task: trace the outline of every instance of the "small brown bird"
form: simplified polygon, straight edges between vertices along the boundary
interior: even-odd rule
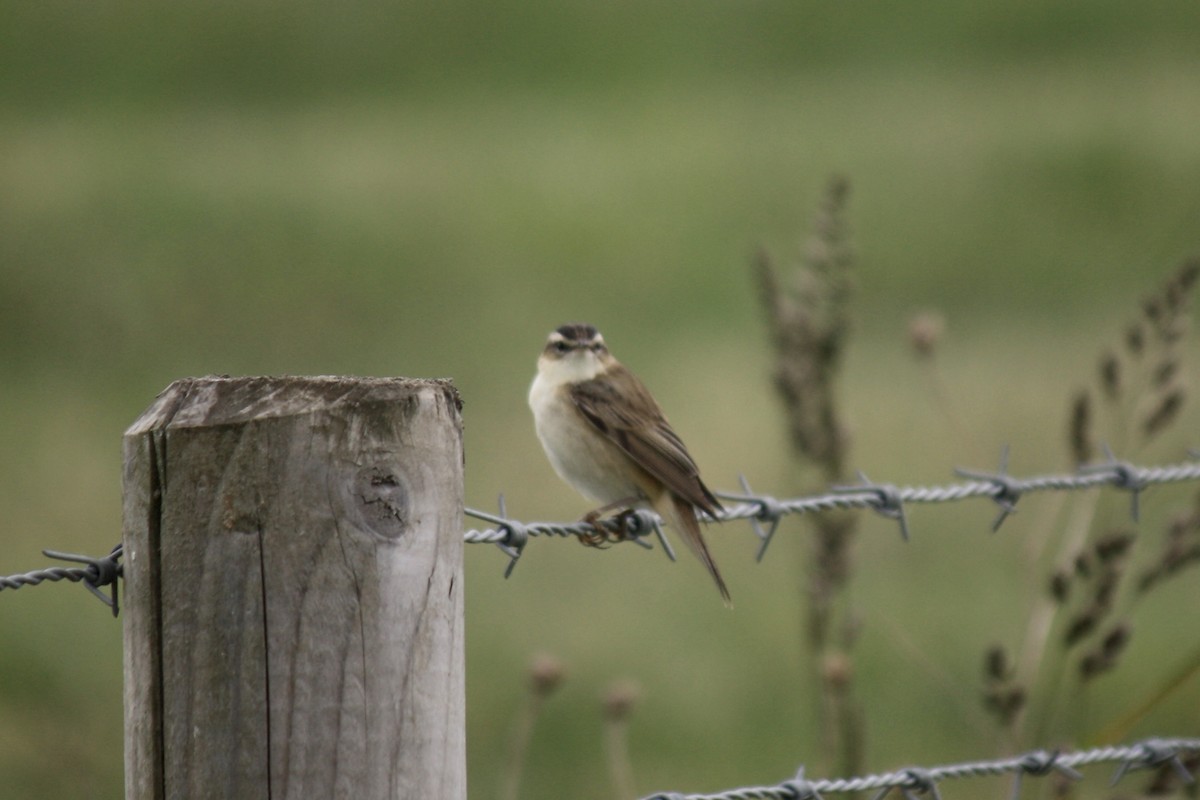
[[[538,361],[538,372],[528,395],[537,434],[557,475],[584,495],[603,505],[584,518],[593,522],[609,510],[651,507],[671,525],[710,572],[727,606],[731,605],[729,592],[704,542],[696,515],[697,508],[715,517],[722,507],[700,478],[698,468],[649,391],[635,375],[610,354],[600,333],[591,324],[565,324],[552,332]]]

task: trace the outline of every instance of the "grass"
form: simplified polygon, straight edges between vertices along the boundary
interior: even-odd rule
[[[990,467],[1007,441],[1017,474],[1063,468],[1067,402],[1143,295],[1196,243],[1193,221],[1200,210],[1200,67],[1188,48],[1200,26],[1193,3],[1158,4],[1154,13],[1111,2],[1092,3],[1086,20],[1043,4],[895,7],[883,3],[707,5],[698,10],[671,3],[366,6],[332,18],[315,4],[298,5],[280,26],[272,3],[146,5],[130,1],[80,10],[61,4],[0,3],[0,177],[0,505],[6,574],[39,566],[41,546],[104,553],[119,536],[120,432],[172,378],[209,372],[452,375],[466,398],[468,503],[486,507],[504,490],[511,512],[527,518],[576,518],[585,505],[554,478],[534,439],[523,399],[543,335],[565,319],[589,318],[657,393],[713,485],[730,489],[744,470],[757,488],[785,495],[799,483],[785,452],[748,261],[759,242],[780,254],[799,243],[826,175],[840,171],[852,180],[849,218],[861,268],[843,397],[854,432],[854,465],[881,481],[941,483],[955,464]],[[614,679],[635,678],[643,693],[628,726],[638,791],[710,789],[783,779],[815,751],[800,651],[799,525],[787,522],[765,563],[753,565],[750,532],[735,526],[710,533],[738,607],[726,615],[697,566],[623,547],[601,554],[566,544],[534,544],[509,582],[492,547],[467,552],[469,764],[472,797],[494,797],[530,654],[551,650],[569,670],[535,730],[523,797],[607,797],[600,694]],[[902,547],[889,521],[864,520],[855,600],[868,626],[856,661],[869,719],[868,761],[874,768],[986,756],[992,743],[978,728],[979,653],[996,638],[1013,638],[1038,583],[1020,559],[1049,502],[1032,496],[998,536],[985,534],[994,511],[985,505],[913,510],[914,542]],[[0,595],[0,776],[14,797],[120,796],[120,740],[111,716],[120,705],[120,630],[82,590],[58,587]],[[904,348],[905,321],[920,308],[939,308],[949,323],[940,367],[970,441],[954,438]],[[1126,666],[1086,699],[1090,718],[1107,719],[1170,669],[1170,636],[1139,629]],[[1136,733],[1194,732],[1195,685]],[[1146,494],[1147,528],[1190,495],[1182,487]],[[29,757],[47,742],[65,743],[67,767]],[[1179,582],[1154,602],[1195,603],[1195,590]],[[1195,441],[1175,439],[1146,457],[1176,459]]]

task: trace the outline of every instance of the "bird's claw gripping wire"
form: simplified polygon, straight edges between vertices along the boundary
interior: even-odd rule
[[[592,528],[593,533],[580,533],[578,537],[580,543],[590,547],[605,549],[614,544],[626,541],[631,541],[646,549],[652,549],[652,544],[641,540],[644,531],[654,526],[661,540],[666,542],[655,523],[646,524],[644,515],[648,513],[637,509],[629,508],[605,520],[601,520],[600,514],[594,512],[587,515],[581,521]],[[668,550],[669,554],[674,561],[673,553]]]
[[[616,534],[601,523],[599,514],[593,513],[584,517],[581,521],[591,527],[592,531],[588,533],[579,533],[577,539],[582,545],[599,549],[606,549],[615,541],[620,540]]]

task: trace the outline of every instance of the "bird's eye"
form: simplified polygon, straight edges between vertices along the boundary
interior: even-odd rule
[[[560,340],[555,342],[553,346],[556,352],[561,353],[566,353],[570,349],[568,344],[564,341]]]
[[[604,343],[597,342],[592,344],[590,348],[593,352],[600,353],[604,352],[606,349]]]

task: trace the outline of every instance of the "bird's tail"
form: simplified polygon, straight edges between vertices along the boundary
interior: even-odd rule
[[[704,565],[710,573],[720,592],[726,606],[732,608],[732,601],[726,585],[705,543],[693,504],[668,492],[664,492],[659,502],[655,504],[659,512],[671,525],[688,548]]]

